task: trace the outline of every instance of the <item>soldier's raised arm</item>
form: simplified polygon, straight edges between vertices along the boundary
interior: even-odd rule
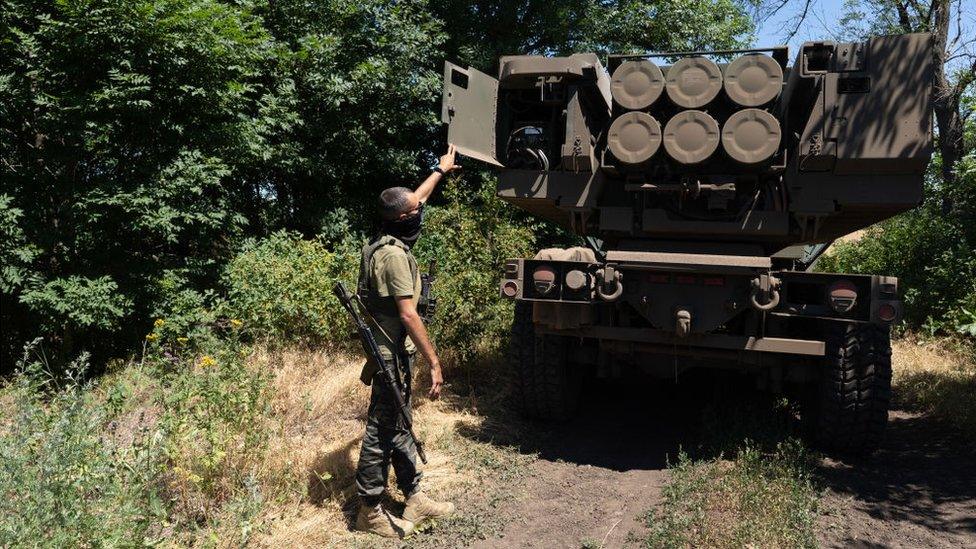
[[[443,177],[447,174],[461,167],[455,163],[456,153],[455,145],[449,144],[447,152],[441,156],[438,165],[434,168],[432,172],[416,189],[415,193],[421,203],[425,203]]]

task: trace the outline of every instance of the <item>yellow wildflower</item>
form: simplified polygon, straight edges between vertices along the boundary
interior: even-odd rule
[[[242,321],[238,319],[232,319],[231,318],[230,323],[234,328],[238,328],[242,326]]]
[[[205,368],[211,367],[216,365],[214,358],[209,355],[204,355],[200,360],[200,367]]]
[[[203,480],[200,476],[188,470],[178,466],[173,468],[174,472],[185,479],[195,484],[199,485]]]
[[[182,345],[187,343],[188,342],[188,338],[186,337],[178,337],[177,340],[178,343]]]
[[[150,333],[145,336],[146,340],[151,342],[154,341],[158,339],[158,335],[154,333]]]

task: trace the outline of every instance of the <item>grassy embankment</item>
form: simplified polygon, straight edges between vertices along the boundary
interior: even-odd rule
[[[238,361],[219,355],[196,357],[187,368],[175,372],[148,361],[128,363],[92,384],[53,381],[38,370],[16,378],[0,390],[2,455],[0,547],[29,543],[68,545],[151,543],[180,546],[388,546],[392,544],[350,532],[348,525],[356,508],[353,479],[369,390],[358,381],[360,358],[327,352],[256,348]],[[525,464],[533,459],[502,446],[468,439],[460,433],[477,431],[484,418],[477,411],[497,404],[493,398],[462,397],[449,390],[442,401],[419,400],[416,409],[417,433],[427,442],[430,464],[425,467],[425,487],[434,496],[457,500],[461,513],[444,524],[411,537],[411,546],[457,545],[490,535],[501,525],[490,509],[510,497]],[[493,368],[482,368],[483,375],[492,375]],[[388,503],[397,510],[398,498]]]
[[[648,512],[644,519],[651,533],[642,542],[649,547],[785,547],[816,546],[816,520],[821,511],[821,489],[814,473],[818,459],[776,421],[755,423],[733,416],[720,420],[712,436],[724,452],[714,458],[696,459],[682,453],[670,468],[672,477],[663,492],[663,503]],[[976,431],[976,365],[972,350],[950,340],[921,340],[910,336],[893,341],[893,365],[894,407],[928,415],[963,433]]]

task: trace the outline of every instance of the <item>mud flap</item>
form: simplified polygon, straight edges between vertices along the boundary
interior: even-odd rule
[[[497,80],[474,69],[466,69],[445,61],[441,120],[448,125],[448,142],[454,144],[462,155],[498,166],[503,166],[497,159],[496,148],[496,116],[498,85]]]

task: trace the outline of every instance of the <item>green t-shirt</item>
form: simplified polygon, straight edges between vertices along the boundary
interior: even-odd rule
[[[421,281],[418,268],[411,269],[411,264],[416,264],[410,253],[395,245],[385,245],[376,250],[368,267],[371,290],[367,307],[382,330],[374,330],[374,335],[385,359],[391,359],[398,340],[405,338],[404,348],[410,354],[417,349],[405,332],[405,328],[400,320],[395,297],[411,297],[415,307],[421,295]]]

